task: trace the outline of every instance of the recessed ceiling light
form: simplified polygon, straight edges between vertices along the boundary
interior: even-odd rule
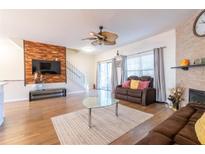
[[[95,48],[90,46],[86,46],[81,48],[82,51],[90,53],[94,51],[95,49]]]

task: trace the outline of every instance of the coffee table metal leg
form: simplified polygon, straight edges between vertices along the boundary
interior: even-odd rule
[[[88,125],[90,129],[91,127],[91,108],[89,108],[89,120]]]
[[[118,103],[116,103],[116,107],[115,111],[117,118],[118,116]]]

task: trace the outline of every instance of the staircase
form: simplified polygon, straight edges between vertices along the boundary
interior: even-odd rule
[[[84,74],[85,73],[83,73],[72,64],[71,63],[67,61],[67,78],[71,81],[77,84],[82,88],[85,89],[87,88],[87,83],[86,78]]]

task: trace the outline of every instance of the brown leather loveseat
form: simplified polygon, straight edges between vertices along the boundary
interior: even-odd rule
[[[127,88],[123,88],[122,85],[118,85],[116,88],[115,93],[115,98],[125,100],[132,102],[137,103],[144,105],[148,105],[152,103],[156,102],[156,90],[157,89],[153,88],[153,78],[149,76],[144,76],[140,77],[136,76],[131,76],[126,80],[137,80],[146,81],[150,81],[149,86],[149,87],[142,90],[136,89],[138,90],[135,90]]]
[[[169,145],[173,144],[184,145],[196,145],[200,144],[196,135],[195,130],[195,124],[198,119],[202,116],[205,111],[205,104],[189,103],[187,106],[182,108],[176,112],[170,117],[155,128],[143,139],[136,144],[141,145]]]

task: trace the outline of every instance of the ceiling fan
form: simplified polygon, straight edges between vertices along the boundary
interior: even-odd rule
[[[99,30],[100,30],[98,33],[92,32],[89,33],[90,37],[82,39],[83,40],[92,40],[91,44],[95,46],[100,45],[114,45],[116,44],[116,40],[118,37],[118,35],[112,32],[103,31],[103,26],[99,26]]]

